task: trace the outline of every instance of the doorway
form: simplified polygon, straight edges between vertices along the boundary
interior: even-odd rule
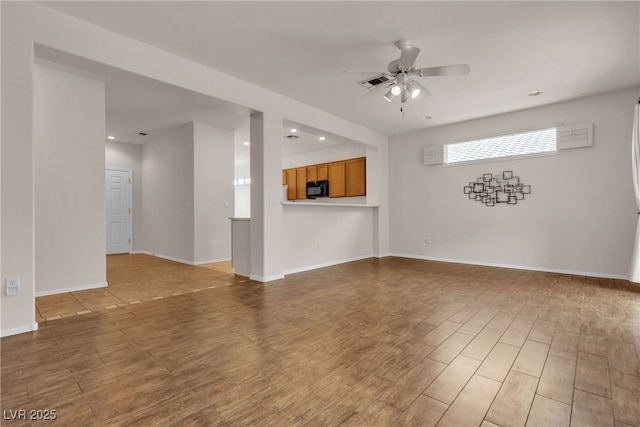
[[[130,253],[132,244],[131,238],[132,224],[131,220],[132,216],[132,190],[131,169],[112,168],[108,168],[105,175],[106,195],[106,255],[115,254]]]

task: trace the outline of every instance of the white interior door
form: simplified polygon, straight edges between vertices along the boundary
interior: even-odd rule
[[[131,253],[131,171],[118,169],[107,169],[105,182],[106,184],[106,254]]]

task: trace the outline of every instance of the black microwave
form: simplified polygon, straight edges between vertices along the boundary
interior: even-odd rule
[[[314,199],[320,197],[329,197],[329,180],[321,180],[319,181],[312,181],[306,183],[306,199]]]

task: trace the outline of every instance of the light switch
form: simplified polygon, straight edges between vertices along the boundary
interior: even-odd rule
[[[230,201],[225,200],[224,203],[224,208],[230,208],[231,206],[231,205]]]

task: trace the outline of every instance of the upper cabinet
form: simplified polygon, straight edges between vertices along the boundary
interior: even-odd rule
[[[297,176],[296,169],[287,169],[286,172],[286,179],[288,187],[287,192],[287,200],[295,200],[297,197]]]
[[[288,185],[287,200],[295,200],[306,199],[306,183],[312,181],[329,180],[329,197],[349,197],[366,196],[366,157],[357,158],[323,164],[313,165],[289,169],[283,171],[283,183]]]
[[[307,177],[307,182],[315,181],[319,180],[318,175],[318,168],[317,164],[312,166],[308,166],[306,169]]]
[[[328,163],[329,196],[330,197],[346,197],[345,185],[346,181],[345,161],[338,162]]]
[[[366,158],[358,158],[345,161],[346,167],[346,197],[365,196],[366,194]]]
[[[317,165],[317,180],[328,180],[328,165],[326,164],[319,164],[321,165]]]
[[[296,199],[306,199],[306,188],[307,176],[306,171],[307,171],[306,167],[296,168],[297,180],[297,194]]]

